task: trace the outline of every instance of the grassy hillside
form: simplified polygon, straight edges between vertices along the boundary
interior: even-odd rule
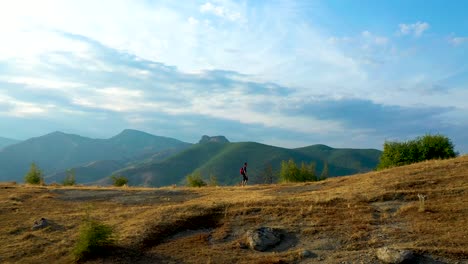
[[[18,181],[22,181],[24,175],[28,170],[31,163],[34,162],[43,170],[46,175],[58,173],[73,167],[84,166],[90,162],[102,160],[115,160],[127,163],[135,159],[142,157],[146,157],[159,151],[163,151],[169,149],[183,149],[191,145],[191,144],[168,138],[151,135],[143,132],[132,130],[125,130],[117,136],[107,139],[93,139],[76,135],[59,132],[52,133],[39,137],[29,139],[4,149],[0,151],[0,180]],[[96,174],[100,171],[92,171],[92,174]],[[98,177],[103,177],[108,175],[101,175]]]
[[[35,187],[6,184],[0,185],[0,259],[1,263],[72,263],[71,251],[78,238],[80,224],[85,215],[112,226],[118,235],[117,247],[87,263],[347,263],[381,263],[376,256],[376,250],[382,247],[410,250],[414,258],[407,263],[466,263],[468,259],[468,210],[468,155],[456,159],[430,161],[412,165],[352,176],[333,178],[318,182],[297,184],[259,185],[243,187],[165,188],[153,188]],[[280,229],[284,232],[278,245],[262,253],[245,247],[246,232],[262,226]],[[30,230],[33,222],[42,217],[49,219],[51,226],[38,230]],[[424,195],[426,199],[423,207],[417,195]]]
[[[282,160],[294,159],[299,165],[302,161],[306,163],[315,162],[318,175],[323,167],[324,161],[328,161],[330,176],[340,176],[369,171],[376,167],[380,154],[379,150],[341,149],[336,149],[321,145],[312,146],[298,149],[289,149],[271,146],[253,142],[229,143],[217,143],[211,142],[195,145],[189,149],[161,162],[150,163],[121,170],[119,173],[128,177],[131,184],[150,183],[154,186],[159,186],[183,183],[185,175],[198,170],[207,180],[210,175],[215,175],[221,184],[230,185],[236,184],[240,180],[239,169],[246,161],[249,165],[248,170],[251,183],[262,183],[265,166],[271,165],[274,171],[279,171]]]

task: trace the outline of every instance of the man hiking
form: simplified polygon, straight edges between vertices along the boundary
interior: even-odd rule
[[[245,162],[243,168],[242,166],[240,170],[240,174],[241,174],[243,178],[241,182],[241,186],[245,186],[246,185],[248,180],[247,171],[247,162]]]

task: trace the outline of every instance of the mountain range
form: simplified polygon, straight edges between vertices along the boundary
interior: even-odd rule
[[[227,185],[235,184],[240,180],[239,169],[244,162],[248,162],[250,183],[263,183],[266,179],[279,171],[282,161],[292,159],[297,163],[315,163],[317,175],[321,172],[325,163],[328,165],[329,176],[343,176],[373,170],[378,163],[381,151],[374,149],[338,149],[323,145],[314,145],[301,148],[289,149],[252,142],[231,142],[223,136],[203,136],[196,145],[171,138],[152,135],[141,131],[127,129],[110,139],[94,139],[61,132],[56,132],[23,141],[0,150],[0,181],[16,181],[21,182],[31,163],[35,162],[43,171],[47,183],[63,181],[67,169],[73,169],[78,183],[87,184],[110,184],[110,175],[121,175],[127,177],[130,185],[161,186],[184,183],[186,175],[198,171],[205,180],[214,175],[220,184]]]
[[[0,137],[0,150],[10,145],[16,144],[17,143],[21,141],[17,140],[8,138]]]

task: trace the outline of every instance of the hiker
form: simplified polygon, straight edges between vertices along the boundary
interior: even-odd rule
[[[247,162],[245,162],[243,168],[242,166],[240,170],[240,174],[241,174],[243,178],[241,182],[241,186],[245,186],[246,185],[248,180],[247,171]]]

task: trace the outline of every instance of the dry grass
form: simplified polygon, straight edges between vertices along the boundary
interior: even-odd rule
[[[244,187],[215,187],[193,188],[168,187],[155,189],[149,188],[26,186],[10,183],[0,184],[0,263],[71,263],[73,259],[70,252],[78,237],[78,230],[83,217],[88,213],[94,218],[115,227],[119,235],[118,247],[113,255],[89,263],[294,263],[303,261],[307,263],[338,263],[345,260],[354,263],[375,263],[374,249],[383,246],[411,249],[420,254],[428,254],[445,259],[450,263],[468,258],[468,156],[455,159],[431,161],[393,169],[346,177],[334,178],[315,183],[271,185],[259,185]],[[269,252],[256,252],[242,247],[244,234],[248,229],[266,226],[284,229],[288,235],[281,245]],[[53,225],[41,230],[31,231],[32,222],[42,217],[52,220]],[[313,252],[313,257],[306,259],[300,254],[304,249]],[[419,194],[425,196],[424,210],[420,210]]]

